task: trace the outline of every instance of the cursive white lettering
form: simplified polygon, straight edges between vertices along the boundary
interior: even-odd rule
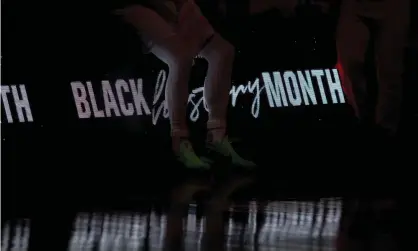
[[[232,86],[230,93],[232,106],[235,107],[239,95],[241,94],[245,94],[250,93],[255,95],[251,106],[251,113],[255,119],[259,116],[260,108],[260,100],[261,92],[265,89],[265,85],[260,87],[260,81],[258,77],[252,84],[249,80],[247,85]]]
[[[261,94],[265,92],[269,106],[273,108],[280,107],[307,105],[315,105],[322,100],[322,104],[327,104],[327,95],[329,94],[333,103],[344,103],[344,97],[337,71],[336,69],[319,70],[291,71],[285,71],[282,75],[279,71],[271,72],[263,72],[260,78],[256,78],[253,82],[249,81],[243,85],[233,85],[229,93],[232,107],[236,107],[240,95],[245,95],[252,94],[250,114],[255,118],[259,118],[261,105]],[[92,114],[94,118],[117,116],[133,116],[135,106],[137,115],[147,115],[151,114],[153,124],[156,125],[160,119],[169,117],[169,109],[165,96],[168,75],[165,70],[161,70],[158,74],[156,81],[151,112],[143,95],[142,79],[135,80],[131,78],[128,82],[120,79],[115,82],[116,96],[112,90],[110,81],[102,81],[102,93],[104,100],[104,110],[99,108],[93,90],[92,84],[89,80],[84,84],[81,82],[73,82],[71,84],[79,118],[89,118]],[[190,121],[195,122],[199,120],[201,113],[208,110],[204,95],[204,86],[192,90],[188,97],[187,101],[191,108],[189,116]],[[130,90],[133,98],[133,103],[126,101],[124,95],[128,94]],[[321,100],[317,100],[314,85],[319,89]],[[327,86],[323,81],[324,74],[326,76]],[[7,105],[4,105],[6,110],[7,115]]]
[[[163,93],[165,93],[165,88],[166,84],[167,76],[166,72],[163,70],[161,70],[158,75],[156,83],[153,102],[152,115],[152,122],[155,126],[156,125],[160,116],[161,116],[161,112],[164,111],[163,116],[163,117],[167,118],[168,116],[168,111],[165,99],[158,105],[158,101],[159,101],[161,97],[164,98]]]

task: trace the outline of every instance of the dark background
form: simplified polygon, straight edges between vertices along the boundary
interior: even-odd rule
[[[144,186],[150,190],[170,186],[180,180],[170,152],[170,144],[168,120],[161,121],[156,127],[152,125],[150,116],[91,119],[78,119],[69,82],[77,80],[98,82],[104,79],[125,78],[143,78],[147,104],[152,103],[155,80],[160,69],[166,67],[153,56],[141,54],[140,40],[131,29],[106,13],[93,11],[92,7],[61,4],[44,6],[38,3],[16,3],[4,2],[2,8],[3,45],[2,50],[2,85],[26,85],[34,119],[32,123],[2,123],[2,198],[8,208],[30,208],[43,199],[57,199],[61,197],[89,201],[100,198],[139,196]],[[308,180],[313,184],[324,181],[328,190],[337,184],[333,179],[358,171],[358,156],[367,156],[369,148],[356,136],[356,131],[352,129],[354,120],[351,108],[347,105],[335,105],[273,109],[262,103],[259,119],[254,119],[250,112],[251,97],[240,96],[240,105],[231,109],[228,130],[231,137],[241,139],[236,145],[240,152],[257,162],[260,166],[259,172],[269,177],[273,184],[306,185]],[[235,45],[237,51],[233,79],[234,83],[244,84],[258,77],[266,71],[326,68],[333,68],[337,64],[334,36],[336,15],[323,15],[306,6],[301,8],[295,17],[284,19],[278,11],[271,11],[258,16],[247,17],[237,10],[230,12],[229,19],[210,18],[216,27],[221,27],[220,32]],[[406,60],[405,97],[403,129],[408,138],[412,137],[408,129],[416,126],[416,90],[417,76],[415,70],[417,66],[416,49],[408,48]],[[206,66],[205,62],[198,60],[193,72],[190,89],[201,86]],[[200,116],[200,120],[191,125],[194,141],[199,142],[204,136],[205,116]]]

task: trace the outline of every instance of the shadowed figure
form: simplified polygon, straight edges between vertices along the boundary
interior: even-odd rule
[[[187,215],[188,211],[189,205],[194,200],[197,193],[205,192],[209,192],[210,188],[208,184],[203,183],[199,181],[189,181],[179,186],[172,191],[171,196],[171,204],[167,216],[167,225],[165,238],[164,243],[164,251],[179,250],[183,250],[184,248],[183,237],[184,239],[183,218]]]
[[[168,213],[167,222],[166,237],[164,245],[164,250],[168,251],[175,250],[184,250],[184,238],[183,219],[187,214],[190,203],[194,200],[194,196],[198,193],[205,192],[211,192],[210,199],[206,202],[204,211],[205,223],[203,236],[201,244],[201,250],[224,250],[224,213],[227,212],[231,204],[230,197],[233,193],[242,188],[250,185],[253,181],[249,178],[240,178],[234,177],[221,184],[213,188],[208,184],[197,182],[186,183],[173,190],[172,197],[172,202]]]
[[[235,176],[218,186],[213,192],[211,197],[206,206],[206,225],[203,243],[203,251],[209,251],[224,250],[225,248],[224,216],[226,212],[228,212],[232,204],[231,198],[233,194],[239,190],[249,186],[253,184],[254,180],[248,177],[241,177]],[[246,227],[246,222],[244,222],[244,226],[242,226],[240,234],[240,244],[243,245],[243,232]]]
[[[400,117],[402,97],[402,82],[404,51],[407,42],[409,22],[410,21],[409,0],[343,0],[341,6],[340,17],[337,32],[337,45],[339,60],[342,66],[344,74],[343,84],[350,102],[361,122],[366,123],[371,122],[385,130],[390,135],[397,134]],[[373,41],[374,49],[373,53],[378,85],[377,102],[373,104],[374,114],[371,114],[369,107],[370,95],[367,91],[367,77],[365,66],[367,49]]]

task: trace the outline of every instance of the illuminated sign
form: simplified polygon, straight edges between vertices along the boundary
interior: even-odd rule
[[[32,112],[25,85],[1,85],[1,105],[6,116],[6,122],[11,123],[16,122],[13,116],[17,114],[18,122],[33,122]]]
[[[345,103],[345,98],[337,69],[313,69],[309,70],[262,72],[260,77],[245,84],[233,85],[230,91],[231,105],[235,108],[240,101],[240,96],[245,95],[252,96],[250,114],[257,119],[260,115],[261,100],[265,99],[270,108],[324,105]],[[159,120],[168,118],[168,112],[164,92],[166,86],[167,74],[166,70],[161,70],[157,76],[152,103],[148,102],[144,96],[142,79],[116,79],[115,81],[103,80],[99,83],[92,83],[92,81],[74,81],[70,83],[78,119],[84,119],[114,117],[145,116],[151,116],[153,124],[157,124]],[[18,122],[33,122],[33,118],[28,96],[24,85],[1,86],[1,101],[6,117],[7,124],[16,122],[15,116]],[[203,112],[207,111],[203,93],[204,86],[192,90],[188,98],[188,103],[191,108],[189,119],[195,123]]]
[[[270,108],[275,108],[293,106],[306,106],[322,104],[330,104],[346,103],[337,69],[314,69],[316,70],[273,72],[262,72],[261,77],[242,85],[233,85],[230,91],[231,103],[234,108],[237,104],[240,95],[252,95],[251,113],[254,118],[258,118],[260,113],[260,100],[266,97]],[[74,98],[79,118],[94,118],[142,115],[151,115],[153,124],[157,124],[159,118],[169,118],[164,94],[167,78],[167,71],[161,70],[157,76],[153,100],[151,105],[146,102],[143,92],[143,79],[132,79],[126,80],[118,79],[112,83],[107,80],[101,81],[101,92],[103,103],[99,104],[93,90],[92,84],[89,80],[85,82],[77,81],[71,83]],[[191,90],[188,99],[188,103],[192,108],[188,118],[194,122],[198,120],[203,109],[207,111],[203,96],[204,86]],[[126,101],[128,97],[131,101]]]

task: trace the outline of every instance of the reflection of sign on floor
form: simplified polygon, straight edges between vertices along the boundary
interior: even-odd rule
[[[28,249],[30,230],[30,221],[27,219],[16,220],[14,227],[10,225],[10,222],[6,222],[3,227],[1,233],[2,234],[1,239],[1,250],[19,250],[24,251]]]
[[[341,213],[341,204],[339,200],[330,199],[327,203],[322,202],[318,203],[318,211],[315,216],[312,202],[270,202],[265,209],[265,223],[261,228],[256,225],[256,217],[258,209],[255,202],[249,203],[247,218],[246,227],[230,218],[225,231],[227,246],[231,248],[239,245],[239,236],[244,230],[245,243],[251,250],[254,246],[253,239],[256,229],[261,229],[258,242],[260,246],[274,249],[293,250],[292,248],[303,250],[311,247],[307,241],[310,236],[316,238],[320,236],[332,241],[336,237]],[[94,244],[98,243],[100,251],[109,250],[139,250],[145,243],[148,216],[150,224],[149,234],[151,250],[161,249],[167,226],[166,215],[159,216],[153,211],[150,216],[137,213],[114,214],[102,213],[95,213],[91,214],[83,213],[78,215],[74,223],[74,231],[70,240],[70,250],[93,250]],[[2,250],[15,247],[22,251],[27,250],[29,235],[29,221],[18,221],[18,225],[13,227],[6,223],[3,228],[2,235]],[[205,217],[197,218],[195,205],[191,205],[184,225],[185,229],[185,244],[194,250],[199,245],[205,230]]]
[[[319,238],[324,238],[331,241],[336,237],[341,216],[342,205],[340,200],[321,200],[317,205],[313,202],[299,202],[295,201],[275,202],[269,203],[265,209],[266,217],[265,223],[260,234],[260,238],[259,243],[275,243],[280,244],[279,240],[286,240],[295,244],[302,242],[304,238],[308,237]],[[315,205],[318,211],[315,214]]]

